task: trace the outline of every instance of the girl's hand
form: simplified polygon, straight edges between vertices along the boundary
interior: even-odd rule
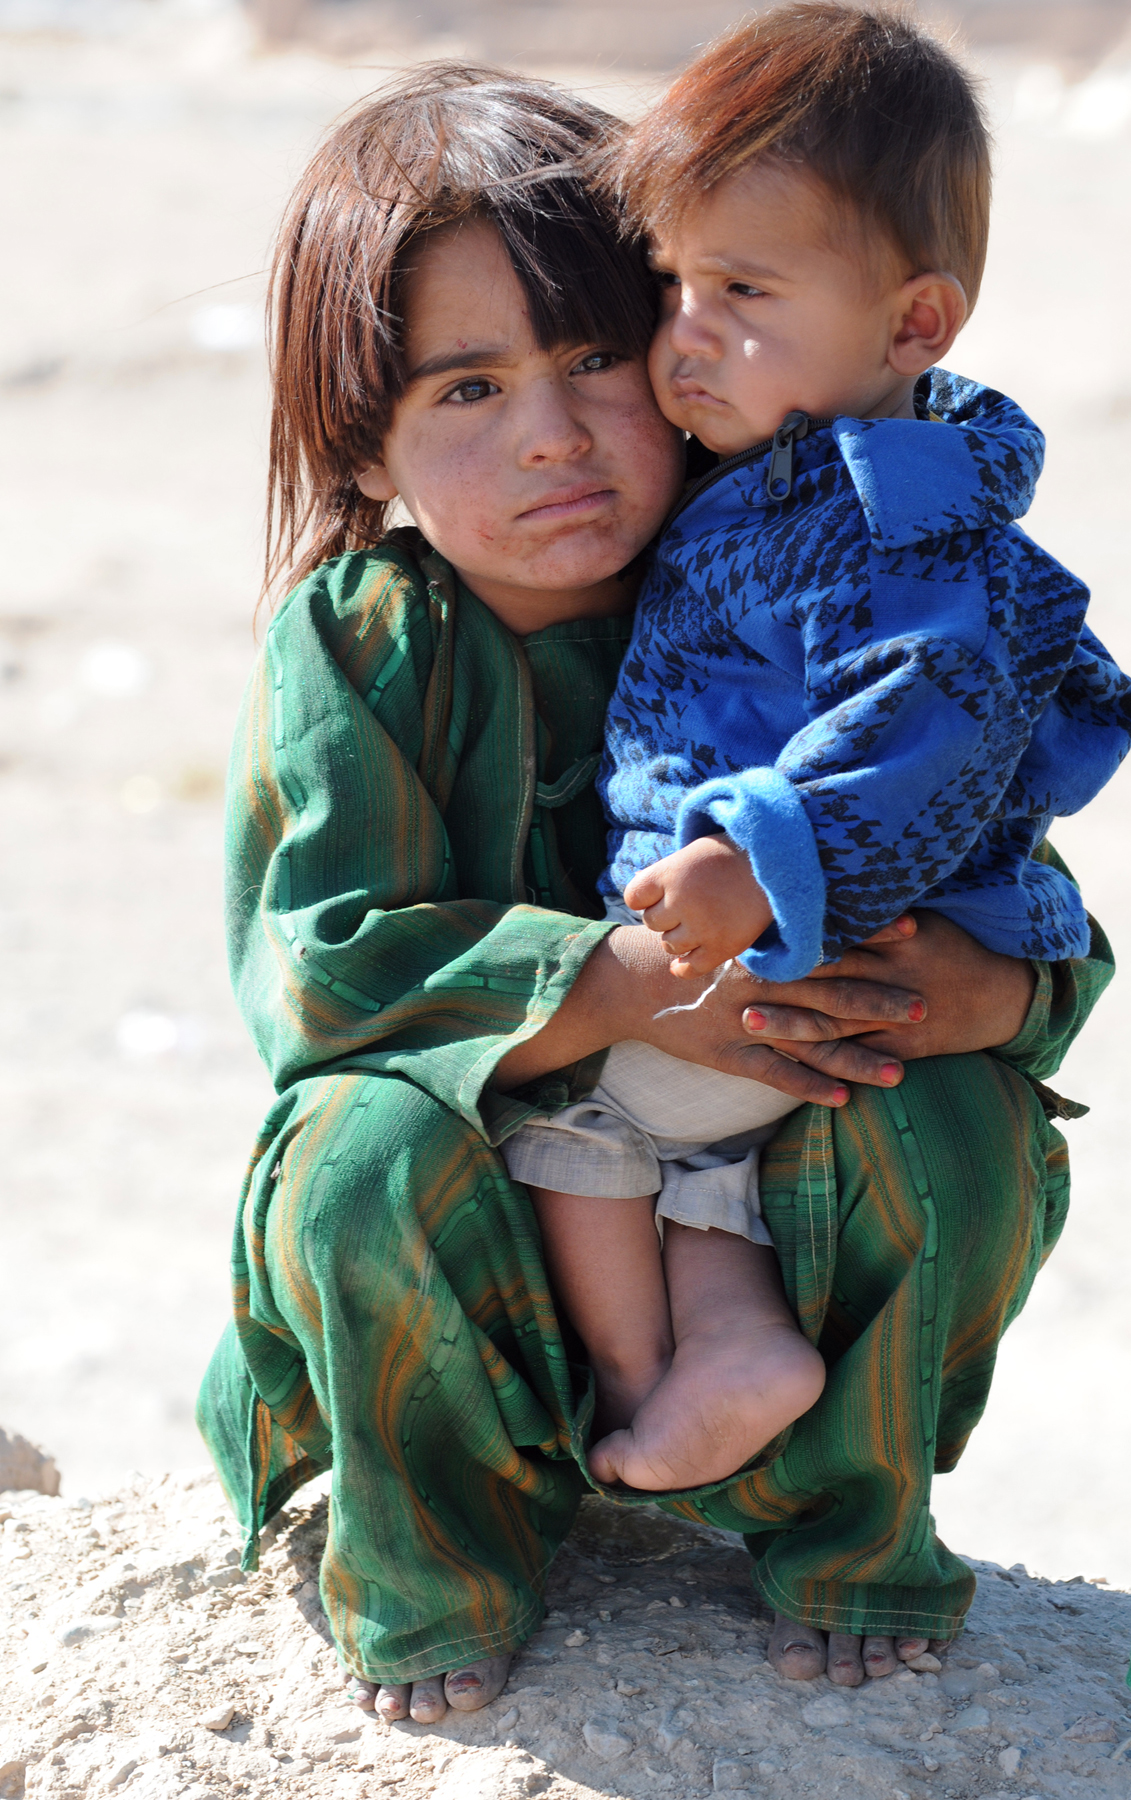
[[[672,959],[670,972],[681,977],[706,975],[751,947],[773,921],[766,895],[754,877],[747,854],[725,834],[703,836],[648,867],[630,881],[623,895],[628,908],[641,913],[644,926],[657,933]]]
[[[712,992],[709,977],[675,983],[660,939],[642,927],[618,927],[595,949],[563,1004],[537,1035],[517,1045],[497,1066],[496,1085],[505,1092],[626,1038],[648,1042],[684,1060],[759,1080],[799,1099],[837,1106],[847,1102],[849,1081],[892,1087],[902,1076],[902,1065],[891,1054],[860,1042],[857,1034],[905,1026],[926,1013],[923,997],[874,980],[844,977],[817,990],[809,980],[776,986],[753,979],[737,966],[724,971]],[[743,1018],[772,1019],[772,1042],[763,1028],[755,1035]],[[896,936],[913,925],[900,921],[879,937]],[[672,1005],[692,1008],[670,1014]]]
[[[896,1022],[866,1031],[860,1043],[907,1059],[988,1050],[1009,1042],[1022,1028],[1033,998],[1037,975],[1031,962],[989,951],[963,929],[938,913],[923,909],[898,922],[899,933],[885,932],[849,953],[837,963],[822,966],[807,979],[813,984],[861,978],[882,983],[893,982],[926,997],[927,1010],[922,1023]]]

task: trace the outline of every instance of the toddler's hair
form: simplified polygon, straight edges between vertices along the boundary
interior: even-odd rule
[[[270,314],[274,392],[271,435],[265,592],[284,577],[292,584],[330,557],[380,540],[388,508],[361,495],[352,472],[375,459],[406,381],[401,294],[405,269],[429,232],[458,220],[480,218],[496,228],[525,294],[539,347],[595,343],[633,355],[645,351],[656,319],[656,289],[639,246],[626,242],[613,201],[592,191],[580,168],[622,129],[621,122],[549,84],[478,66],[443,61],[409,71],[366,100],[331,131],[300,181],[281,226],[272,268]]]
[[[868,228],[882,232],[912,276],[934,270],[956,276],[972,309],[978,294],[987,247],[991,180],[988,131],[971,79],[943,47],[900,12],[817,0],[778,7],[732,30],[705,49],[629,136],[616,183],[631,214],[652,236],[669,233],[714,185],[755,161],[806,171]]]

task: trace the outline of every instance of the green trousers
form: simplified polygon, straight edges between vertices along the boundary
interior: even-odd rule
[[[493,1150],[457,1116],[404,1078],[346,1072],[295,1085],[269,1115],[250,1174],[235,1243],[236,1321],[216,1353],[203,1390],[199,1420],[250,1542],[244,1566],[253,1566],[255,1530],[314,1471],[334,1468],[322,1595],[344,1664],[365,1678],[404,1682],[517,1647],[541,1622],[544,1576],[586,1489],[587,1371],[571,1365],[549,1292],[532,1208]],[[746,1469],[722,1483],[662,1499],[674,1513],[746,1533],[757,1588],[771,1604],[796,1619],[848,1632],[954,1636],[972,1599],[974,1576],[936,1537],[929,1509],[932,1473],[953,1467],[986,1402],[999,1340],[1062,1228],[1069,1193],[1066,1149],[1022,1077],[989,1055],[912,1062],[896,1091],[861,1090],[841,1112],[808,1106],[789,1116],[762,1157],[762,1204],[801,1325],[829,1364],[820,1402]]]

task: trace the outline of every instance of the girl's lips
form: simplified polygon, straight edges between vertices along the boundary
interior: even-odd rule
[[[614,498],[615,490],[605,487],[598,488],[588,487],[563,490],[561,494],[524,511],[518,517],[530,520],[546,520],[575,516],[598,509]]]

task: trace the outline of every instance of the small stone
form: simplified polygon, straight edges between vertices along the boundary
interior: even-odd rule
[[[585,1741],[591,1751],[602,1760],[616,1760],[632,1751],[634,1744],[632,1739],[623,1733],[615,1722],[599,1719],[590,1719],[582,1727]]]
[[[835,1695],[827,1694],[811,1702],[802,1709],[802,1718],[806,1724],[816,1728],[838,1727],[849,1723],[852,1716],[851,1708],[843,1699]]]
[[[262,1644],[254,1640],[245,1640],[234,1645],[234,1650],[239,1654],[246,1656],[257,1656],[263,1648]]]
[[[200,1716],[197,1722],[206,1729],[215,1732],[225,1731],[230,1725],[235,1715],[235,1706],[231,1704],[225,1704],[218,1707],[209,1713]]]
[[[1012,1744],[1000,1751],[997,1758],[998,1765],[1004,1775],[1011,1778],[1017,1774],[1022,1758],[1021,1748]]]
[[[75,1621],[58,1633],[57,1642],[64,1647],[71,1647],[92,1637],[102,1635],[119,1629],[121,1622],[117,1619],[88,1618]]]
[[[939,1761],[924,1755],[923,1762],[924,1769],[930,1772],[937,1772],[940,1767]]]
[[[940,1674],[943,1666],[939,1658],[928,1652],[924,1652],[918,1656],[907,1661],[905,1666],[917,1673],[925,1673]]]
[[[106,1782],[107,1789],[112,1790],[126,1781],[138,1766],[137,1758],[130,1758],[112,1763]]]
[[[670,1607],[682,1609],[686,1608],[687,1603],[682,1599],[675,1596],[670,1596],[668,1602]]]
[[[991,1721],[988,1709],[977,1705],[972,1705],[967,1707],[955,1722],[955,1729],[961,1731],[983,1731],[989,1728]]]
[[[1087,1743],[1101,1743],[1114,1742],[1118,1734],[1115,1725],[1110,1719],[1095,1715],[1088,1715],[1078,1720],[1062,1734],[1064,1738],[1073,1741]]]
[[[716,1791],[732,1792],[746,1790],[750,1772],[746,1765],[732,1758],[719,1758],[714,1762],[712,1773],[713,1786]]]
[[[517,1709],[512,1707],[499,1718],[496,1723],[496,1732],[505,1733],[511,1731],[518,1722],[519,1714]]]
[[[578,1648],[589,1642],[589,1634],[579,1629],[575,1629],[568,1634],[563,1641],[566,1648]]]
[[[205,1585],[213,1588],[220,1589],[242,1584],[245,1578],[239,1568],[233,1565],[227,1565],[207,1571],[202,1578]]]
[[[644,1692],[643,1685],[621,1678],[616,1682],[616,1691],[627,1697],[635,1697]]]

